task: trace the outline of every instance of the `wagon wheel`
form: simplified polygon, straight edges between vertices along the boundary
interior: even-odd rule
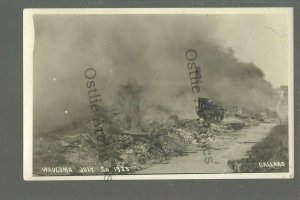
[[[204,120],[203,125],[205,128],[209,128],[211,124],[209,123],[211,122],[205,121]]]
[[[220,120],[223,120],[224,118],[224,112],[222,112],[220,116]]]
[[[211,121],[213,118],[213,116],[209,114],[207,114],[203,116],[204,120],[207,121]]]

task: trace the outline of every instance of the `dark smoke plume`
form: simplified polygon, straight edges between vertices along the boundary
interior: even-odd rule
[[[88,67],[93,67],[98,72],[95,79],[96,87],[101,94],[103,106],[111,106],[120,105],[126,111],[130,126],[136,129],[142,129],[141,121],[151,118],[166,117],[170,115],[177,115],[181,118],[192,118],[196,117],[185,55],[187,49],[195,49],[198,53],[197,62],[201,65],[202,75],[201,95],[205,96],[229,105],[236,105],[257,111],[262,107],[272,108],[274,103],[274,96],[271,84],[264,79],[264,74],[260,68],[253,63],[242,63],[234,54],[234,50],[222,46],[220,42],[214,41],[211,36],[216,31],[224,16],[184,15],[96,15],[67,15],[36,15],[34,18],[35,28],[34,71],[34,124],[42,131],[48,131],[58,127],[64,127],[71,123],[91,116],[84,72]],[[135,80],[135,85],[129,82]],[[52,81],[54,76],[57,81]]]

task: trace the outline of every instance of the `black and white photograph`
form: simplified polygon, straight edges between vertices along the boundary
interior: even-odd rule
[[[179,179],[253,179],[294,178],[294,154],[293,23],[293,8],[139,8],[108,9],[25,9],[23,15],[23,94],[24,124],[23,143],[23,170],[25,180],[104,180]]]

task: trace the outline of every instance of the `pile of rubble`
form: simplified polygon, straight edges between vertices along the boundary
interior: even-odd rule
[[[129,173],[146,168],[153,163],[161,162],[175,156],[183,155],[187,151],[196,149],[207,143],[216,144],[220,144],[225,142],[230,138],[230,134],[241,129],[258,124],[261,122],[253,117],[238,115],[232,115],[227,117],[221,122],[211,123],[207,133],[203,134],[199,134],[199,124],[196,119],[186,120],[181,120],[176,116],[170,116],[168,119],[159,121],[148,121],[143,124],[143,131],[139,134],[119,127],[125,127],[118,124],[121,120],[110,120],[105,123],[104,129],[106,140],[106,148],[100,152],[96,135],[90,122],[83,128],[62,133],[55,137],[51,137],[35,140],[34,158],[35,160],[34,169],[38,175],[42,165],[49,166],[55,166],[70,165],[75,169],[85,166],[92,166],[96,169],[89,174],[99,174],[101,167],[124,166],[130,169]],[[44,147],[43,144],[49,144]]]

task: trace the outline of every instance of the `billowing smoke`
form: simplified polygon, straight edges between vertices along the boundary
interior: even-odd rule
[[[203,90],[206,96],[215,100],[222,102],[227,106],[234,105],[238,107],[242,107],[248,110],[257,111],[266,108],[272,109],[276,103],[277,99],[271,84],[264,79],[264,72],[253,63],[244,63],[239,61],[239,59],[234,56],[232,50],[223,48],[219,46],[204,42],[200,43],[197,49],[199,54],[199,61],[202,65],[202,74],[203,78],[202,82]]]
[[[66,16],[42,15],[34,16],[35,30],[34,69],[34,124],[41,131],[48,131],[58,127],[63,127],[82,119],[90,116],[90,111],[84,71],[92,66],[97,72],[95,84],[101,95],[103,106],[110,106],[119,105],[126,111],[129,125],[135,129],[141,129],[141,121],[150,118],[157,118],[172,115],[177,115],[181,118],[195,118],[195,111],[185,55],[187,49],[195,49],[198,53],[197,61],[201,66],[202,74],[201,95],[227,104],[256,109],[260,107],[267,107],[272,108],[274,96],[272,90],[272,85],[264,79],[264,74],[260,68],[253,63],[242,63],[234,54],[233,50],[223,46],[212,37],[225,16],[187,15],[182,16],[170,15],[72,15]],[[139,113],[134,118],[131,113]]]
[[[119,98],[119,104],[120,108],[124,113],[124,117],[123,121],[125,121],[127,129],[136,132],[141,132],[142,130],[142,115],[140,109],[140,97],[142,90],[136,83],[133,83],[129,82],[129,83],[125,85],[121,85],[120,88],[118,92]]]

